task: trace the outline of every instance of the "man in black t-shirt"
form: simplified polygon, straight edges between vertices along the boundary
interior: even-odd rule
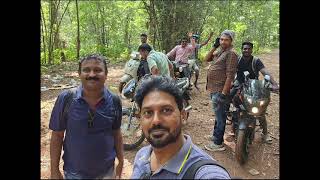
[[[278,85],[274,79],[267,70],[262,62],[259,58],[252,56],[252,54],[253,44],[250,42],[246,42],[242,43],[242,56],[239,56],[238,61],[238,67],[236,80],[238,80],[240,84],[244,82],[244,72],[247,71],[250,73],[249,76],[250,79],[258,79],[259,75],[259,71],[260,72],[265,76],[266,75],[270,75],[272,86],[273,84],[273,90],[275,90],[279,89]]]
[[[239,56],[238,61],[236,80],[231,90],[230,94],[232,98],[236,93],[236,86],[241,84],[245,82],[244,72],[247,71],[249,72],[249,78],[252,79],[258,79],[259,77],[259,72],[261,72],[265,77],[265,75],[269,75],[272,86],[273,91],[275,91],[279,89],[279,87],[277,83],[267,70],[262,62],[259,58],[252,56],[253,43],[249,42],[245,42],[243,43],[242,44],[242,56]],[[267,123],[265,117],[265,116],[260,119],[260,124],[263,130],[262,132],[263,134],[263,138],[266,143],[272,143],[272,138],[268,135],[267,130]]]

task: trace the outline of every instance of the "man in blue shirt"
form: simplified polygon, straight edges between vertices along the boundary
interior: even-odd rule
[[[136,179],[146,178],[155,179],[181,179],[193,164],[201,160],[213,160],[209,155],[192,143],[190,136],[182,134],[182,122],[185,117],[186,119],[186,112],[183,108],[182,100],[183,101],[181,90],[176,86],[174,81],[172,78],[165,76],[150,76],[143,79],[137,89],[135,99],[140,109],[141,125],[143,132],[150,145],[140,149],[136,155],[134,162],[133,172],[131,178]],[[222,166],[210,164],[212,165],[203,165],[196,172],[194,179],[231,179],[228,173]]]
[[[51,168],[51,178],[56,179],[61,179],[62,175],[59,169],[59,164],[62,146],[64,151],[63,157],[64,163],[64,174],[66,179],[83,179],[110,178],[114,177],[114,162],[116,156],[119,162],[116,168],[116,177],[120,178],[123,166],[123,148],[122,137],[120,129],[121,123],[121,104],[120,100],[116,104],[114,96],[104,85],[107,75],[107,70],[106,61],[104,57],[97,55],[90,55],[79,61],[79,74],[82,84],[76,90],[72,99],[71,103],[65,116],[63,114],[65,107],[67,91],[62,92],[58,97],[52,111],[49,127],[52,131],[50,146]]]

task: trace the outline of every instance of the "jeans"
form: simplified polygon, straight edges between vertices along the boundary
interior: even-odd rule
[[[213,105],[213,110],[215,113],[215,118],[216,116],[213,132],[213,142],[218,145],[221,145],[223,142],[223,137],[225,132],[225,128],[227,116],[226,110],[227,112],[227,107],[229,103],[227,99],[221,99],[221,94],[220,92],[216,92],[210,94]]]
[[[84,177],[79,174],[75,173],[69,172],[64,171],[64,177],[65,175],[64,179],[114,179],[115,177],[114,171],[114,167],[111,167],[108,171],[107,173],[97,177],[93,178]]]

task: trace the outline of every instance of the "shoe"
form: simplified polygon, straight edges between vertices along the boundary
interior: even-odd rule
[[[220,151],[225,151],[226,149],[223,144],[219,145],[216,145],[216,144],[212,142],[208,145],[206,145],[204,146],[206,150],[213,152]]]
[[[262,138],[264,142],[268,144],[272,144],[272,138],[267,134],[268,135],[263,135],[262,133]]]

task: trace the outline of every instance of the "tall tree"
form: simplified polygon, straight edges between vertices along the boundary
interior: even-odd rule
[[[78,0],[76,0],[76,8],[77,22],[77,59],[79,59],[80,55],[80,28],[79,15]]]

